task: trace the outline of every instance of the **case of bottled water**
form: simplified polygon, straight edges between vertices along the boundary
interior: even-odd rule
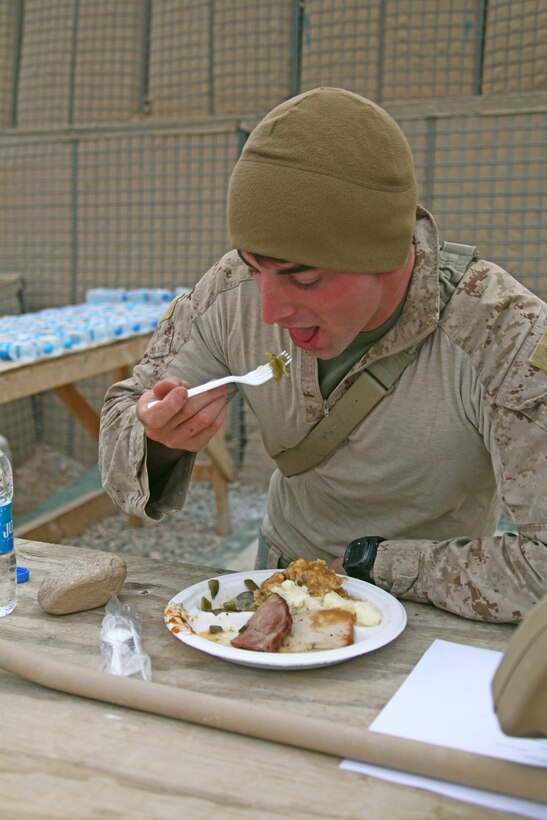
[[[179,288],[175,291],[155,288],[146,289],[104,288],[95,288],[87,291],[85,303],[47,309],[32,313],[0,317],[0,359],[12,361],[29,362],[61,355],[71,351],[151,332],[155,330],[167,304],[182,293],[188,292],[189,288]]]

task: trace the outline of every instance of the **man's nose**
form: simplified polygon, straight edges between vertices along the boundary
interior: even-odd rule
[[[296,307],[293,300],[288,294],[285,284],[277,279],[272,280],[265,280],[260,283],[262,319],[266,324],[273,324],[281,322],[294,314]]]

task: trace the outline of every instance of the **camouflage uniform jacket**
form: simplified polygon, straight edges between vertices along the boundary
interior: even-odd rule
[[[380,535],[387,539],[380,545],[374,569],[376,583],[396,596],[430,603],[473,619],[517,622],[546,591],[547,545],[547,438],[546,305],[495,264],[482,260],[474,261],[439,320],[439,239],[432,217],[419,207],[415,232],[416,262],[404,310],[396,324],[365,354],[324,402],[319,388],[315,358],[293,346],[285,330],[261,322],[259,293],[248,270],[233,250],[216,263],[189,294],[173,302],[131,378],[110,387],[103,406],[99,457],[104,487],[126,512],[157,519],[183,506],[195,456],[183,452],[173,465],[171,451],[166,479],[160,489],[148,486],[147,457],[157,465],[167,449],[149,442],[135,415],[135,404],[141,393],[166,376],[176,376],[194,384],[225,374],[246,372],[265,360],[265,352],[291,351],[290,378],[240,390],[258,421],[266,451],[272,456],[297,444],[343,393],[366,364],[426,340],[393,389],[354,430],[346,443],[315,468],[289,478],[274,470],[262,532],[270,548],[269,565],[276,566],[277,556],[333,559],[341,555],[348,542],[361,535]],[[514,520],[518,533],[494,533],[500,508]]]

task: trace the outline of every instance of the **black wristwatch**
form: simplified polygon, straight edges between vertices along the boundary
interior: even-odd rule
[[[349,576],[371,583],[375,583],[370,574],[376,557],[378,545],[386,539],[378,536],[371,536],[367,537],[362,537],[350,542],[345,551],[343,562],[344,569]]]

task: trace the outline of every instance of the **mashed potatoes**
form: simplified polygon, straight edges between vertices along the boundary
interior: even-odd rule
[[[276,593],[285,600],[292,613],[301,613],[299,612],[318,610],[324,608],[322,604],[322,598],[316,597],[312,597],[309,593],[307,586],[303,585],[298,585],[295,581],[286,579],[279,585],[274,587],[271,591]]]
[[[345,598],[334,592],[329,592],[323,599],[323,609],[341,609],[352,612],[356,615],[356,625],[369,627],[378,625],[381,621],[381,614],[367,601],[350,598]]]
[[[280,584],[271,589],[285,600],[292,613],[297,613],[325,609],[340,609],[356,614],[356,626],[377,626],[381,621],[381,616],[373,606],[365,601],[342,596],[334,591],[329,591],[323,596],[311,596],[306,585],[299,585],[294,581],[286,579]]]

